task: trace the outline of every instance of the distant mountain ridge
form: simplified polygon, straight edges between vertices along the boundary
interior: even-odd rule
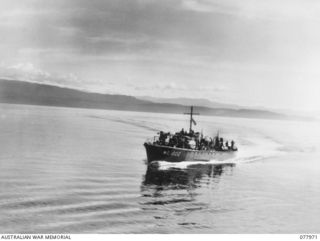
[[[214,108],[218,108],[235,109],[239,109],[244,108],[238,105],[228,104],[217,102],[211,101],[207,99],[201,98],[159,98],[147,96],[137,96],[136,98],[143,100],[145,100],[157,103],[166,103],[184,105],[190,106],[192,105],[205,107]]]
[[[189,109],[189,104],[185,105],[166,103],[157,103],[130,96],[122,95],[118,95],[102,94],[86,92],[69,88],[64,88],[51,85],[40,84],[21,81],[9,80],[0,79],[0,102],[4,103],[37,105],[69,107],[78,108],[88,108],[132,111],[166,113],[182,113]],[[196,107],[196,111],[201,113],[201,115],[210,115],[234,117],[258,118],[275,119],[285,119],[290,118],[286,115],[265,110],[243,109],[212,108],[194,105]]]

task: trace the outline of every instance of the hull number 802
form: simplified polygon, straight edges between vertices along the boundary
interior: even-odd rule
[[[173,151],[171,154],[171,156],[179,157],[181,153],[180,151]]]

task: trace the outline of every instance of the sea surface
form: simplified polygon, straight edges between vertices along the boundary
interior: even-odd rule
[[[0,104],[0,233],[199,233],[226,234],[251,233],[320,233],[320,122],[286,121],[198,116],[196,130],[212,135],[218,132],[229,140],[234,139],[239,147],[237,157],[223,164],[213,160],[208,163],[198,163],[186,162],[174,164],[161,161],[158,168],[146,166],[146,154],[142,143],[149,137],[153,137],[158,130],[177,131],[188,126],[188,116],[179,115],[48,107]]]

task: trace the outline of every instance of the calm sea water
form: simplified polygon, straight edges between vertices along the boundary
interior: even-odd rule
[[[301,122],[212,117],[201,116],[197,117],[199,131],[213,135],[219,130],[222,136],[235,139],[240,150],[236,158],[223,165],[218,165],[214,159],[209,164],[185,163],[175,164],[160,162],[158,169],[147,167],[145,163],[146,156],[143,144],[146,138],[151,137],[159,130],[179,130],[188,124],[187,116],[162,114],[29,106],[0,104],[0,233],[320,233],[320,148],[320,124],[316,122]]]

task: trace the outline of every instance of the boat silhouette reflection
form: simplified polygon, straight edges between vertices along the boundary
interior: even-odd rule
[[[207,186],[211,188],[215,186],[209,184],[213,182],[218,185],[221,177],[224,173],[228,175],[232,174],[232,169],[235,164],[221,164],[217,165],[209,164],[194,164],[188,166],[185,168],[180,168],[172,167],[163,169],[158,166],[148,165],[146,173],[144,176],[141,187],[142,199],[141,204],[145,210],[153,209],[162,210],[162,207],[169,207],[177,213],[185,211],[187,212],[191,210],[197,210],[205,208],[208,204],[198,200],[197,196],[203,191],[203,187]]]
[[[222,175],[226,170],[230,171],[235,164],[193,164],[188,166],[185,168],[181,168],[171,167],[166,169],[162,169],[157,166],[148,165],[146,173],[142,185],[144,187],[150,187],[168,189],[182,189],[195,188],[202,184],[201,180],[205,179],[209,181],[212,179],[216,179]]]

